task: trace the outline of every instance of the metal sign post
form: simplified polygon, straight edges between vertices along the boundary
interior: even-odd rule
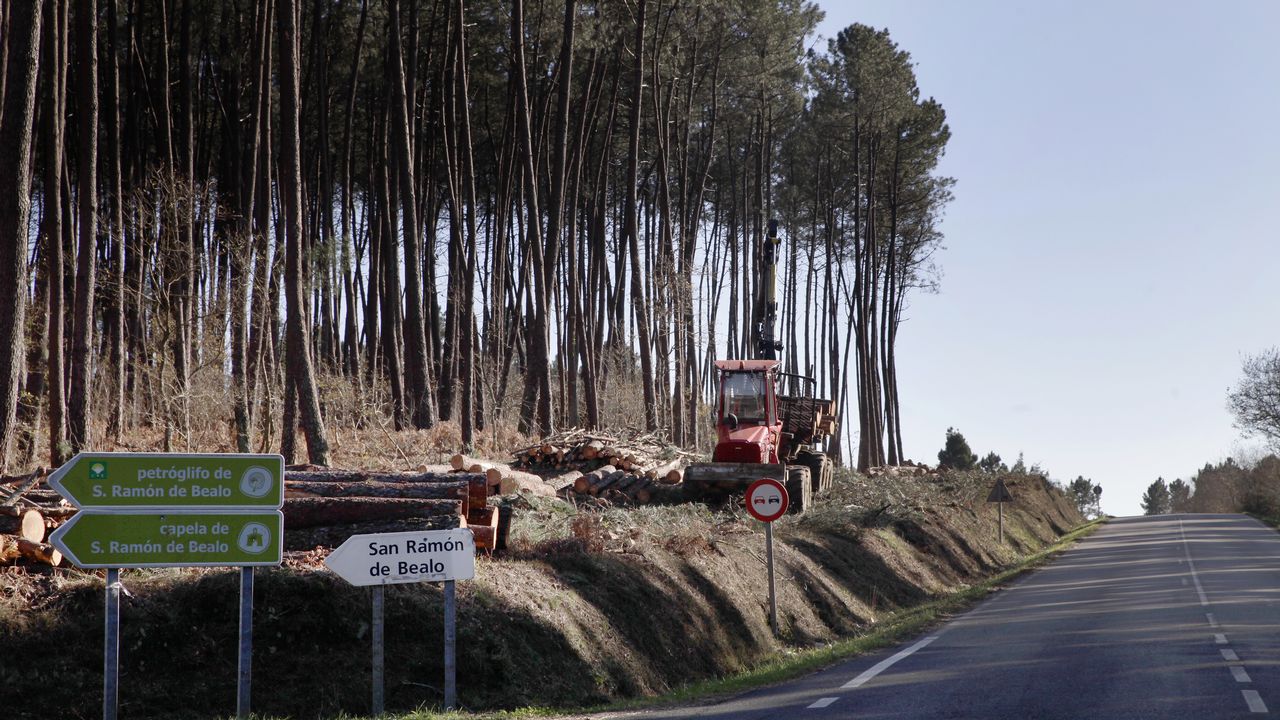
[[[240,585],[239,648],[238,655],[237,709],[237,720],[245,720],[249,717],[250,709],[252,649],[252,624],[254,601],[254,567],[242,567],[241,570]]]
[[[444,638],[444,708],[452,711],[457,705],[456,680],[456,580],[472,579],[475,574],[475,542],[472,530],[464,528],[449,530],[353,535],[332,551],[324,562],[327,567],[352,585],[373,587],[373,710],[375,717],[383,712],[384,585],[422,582],[443,582]]]
[[[777,610],[774,567],[772,522],[766,522],[765,526],[766,536],[766,554],[768,570],[768,581],[770,616],[770,625],[775,637],[778,633]]]
[[[777,480],[770,478],[756,480],[748,489],[745,496],[746,509],[751,515],[765,524],[766,550],[766,559],[768,579],[770,627],[776,637],[778,633],[772,523],[784,515],[789,505],[789,499],[785,486]]]
[[[447,579],[444,583],[443,593],[444,597],[444,708],[447,712],[456,708],[456,612],[455,581]]]
[[[1013,498],[1005,483],[1003,478],[999,478],[990,492],[986,502],[997,502],[998,510],[998,532],[999,542],[1002,546],[1004,542],[1003,504],[1006,502],[1012,502]]]
[[[373,586],[372,596],[372,712],[374,717],[379,717],[383,715],[385,706],[384,695],[384,585]]]
[[[106,574],[105,607],[104,670],[104,691],[103,714],[104,720],[115,720],[117,716],[118,700],[119,619],[120,584],[119,569],[109,568]]]

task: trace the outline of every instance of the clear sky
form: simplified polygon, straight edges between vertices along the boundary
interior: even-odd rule
[[[1242,355],[1280,344],[1280,4],[1274,0],[1059,0],[1030,2],[1009,0],[819,0],[827,16],[819,31],[826,38],[855,21],[885,29],[914,59],[921,92],[944,104],[953,135],[941,171],[959,180],[946,218],[941,293],[913,298],[900,340],[899,367],[907,455],[933,464],[948,426],[959,428],[979,455],[993,449],[1010,462],[1021,452],[1062,481],[1082,474],[1103,485],[1103,510],[1118,515],[1138,514],[1140,495],[1157,476],[1189,478],[1199,467],[1237,452],[1243,443],[1225,407],[1226,390],[1238,380]]]

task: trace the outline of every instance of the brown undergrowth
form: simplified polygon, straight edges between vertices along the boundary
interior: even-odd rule
[[[1015,476],[1009,483],[1017,501],[1005,510],[1007,545],[996,543],[995,508],[984,501],[992,476],[972,475],[869,480],[846,473],[806,517],[787,517],[776,526],[780,639],[768,628],[763,536],[760,525],[735,508],[714,511],[698,504],[623,510],[579,507],[543,500],[518,512],[507,557],[478,560],[476,580],[459,584],[459,686],[461,702],[470,709],[589,705],[662,693],[685,684],[746,670],[785,650],[823,645],[868,628],[890,613],[979,582],[1049,543],[1083,521],[1063,494],[1037,476]],[[205,718],[227,716],[234,707],[237,575],[229,570],[126,571],[122,616],[121,717]],[[254,710],[267,716],[317,718],[369,712],[370,594],[314,567],[316,557],[295,557],[282,569],[258,572],[255,619]],[[95,574],[63,571],[33,576],[14,570],[0,577],[0,705],[8,718],[50,717],[86,717],[100,713],[103,582]],[[394,586],[387,590],[387,705],[400,712],[440,702],[442,614],[439,587]],[[23,690],[32,676],[56,680],[57,699]]]

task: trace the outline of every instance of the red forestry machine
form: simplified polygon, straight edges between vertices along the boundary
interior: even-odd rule
[[[777,354],[783,347],[774,334],[777,317],[776,282],[778,249],[777,222],[771,219],[760,253],[761,275],[755,305],[755,359],[715,361],[719,376],[719,393],[715,411],[718,441],[710,463],[691,464],[685,471],[683,485],[687,499],[716,501],[743,494],[751,483],[765,476],[779,480],[787,486],[792,512],[803,512],[809,506],[813,493],[829,488],[834,467],[822,448],[823,439],[835,432],[837,420],[832,401],[816,398],[816,382],[810,377],[781,372]],[[781,393],[783,386],[792,394]]]

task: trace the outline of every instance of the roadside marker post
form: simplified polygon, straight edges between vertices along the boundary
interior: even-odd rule
[[[1003,503],[1007,502],[1012,502],[1013,498],[1005,483],[1003,478],[999,478],[987,498],[987,502],[993,502],[997,503],[998,509],[998,529],[999,542],[1002,546],[1004,543]]]
[[[106,571],[105,605],[104,672],[104,697],[103,714],[104,720],[115,720],[117,715],[118,699],[119,618],[119,606],[120,592],[119,569],[111,568]]]
[[[118,708],[120,569],[127,568],[230,566],[241,568],[236,717],[242,720],[250,714],[254,566],[279,566],[283,547],[283,457],[276,455],[223,454],[117,453],[81,452],[49,476],[49,485],[80,510],[50,535],[49,541],[77,567],[106,569],[103,720],[116,720]]]
[[[374,717],[380,717],[385,711],[384,690],[384,621],[385,585],[376,585],[372,590],[372,668],[372,713]]]
[[[352,585],[372,587],[372,686],[373,715],[378,716],[384,712],[384,589],[386,585],[425,582],[443,582],[444,638],[444,710],[456,709],[456,605],[455,580],[471,580],[475,574],[475,544],[472,530],[461,528],[448,530],[353,535],[333,550],[324,562],[329,569]]]
[[[766,550],[770,614],[770,625],[775,637],[778,633],[772,523],[786,514],[789,504],[789,498],[785,486],[777,480],[770,478],[762,478],[751,485],[746,492],[745,499],[747,512],[765,524]]]

